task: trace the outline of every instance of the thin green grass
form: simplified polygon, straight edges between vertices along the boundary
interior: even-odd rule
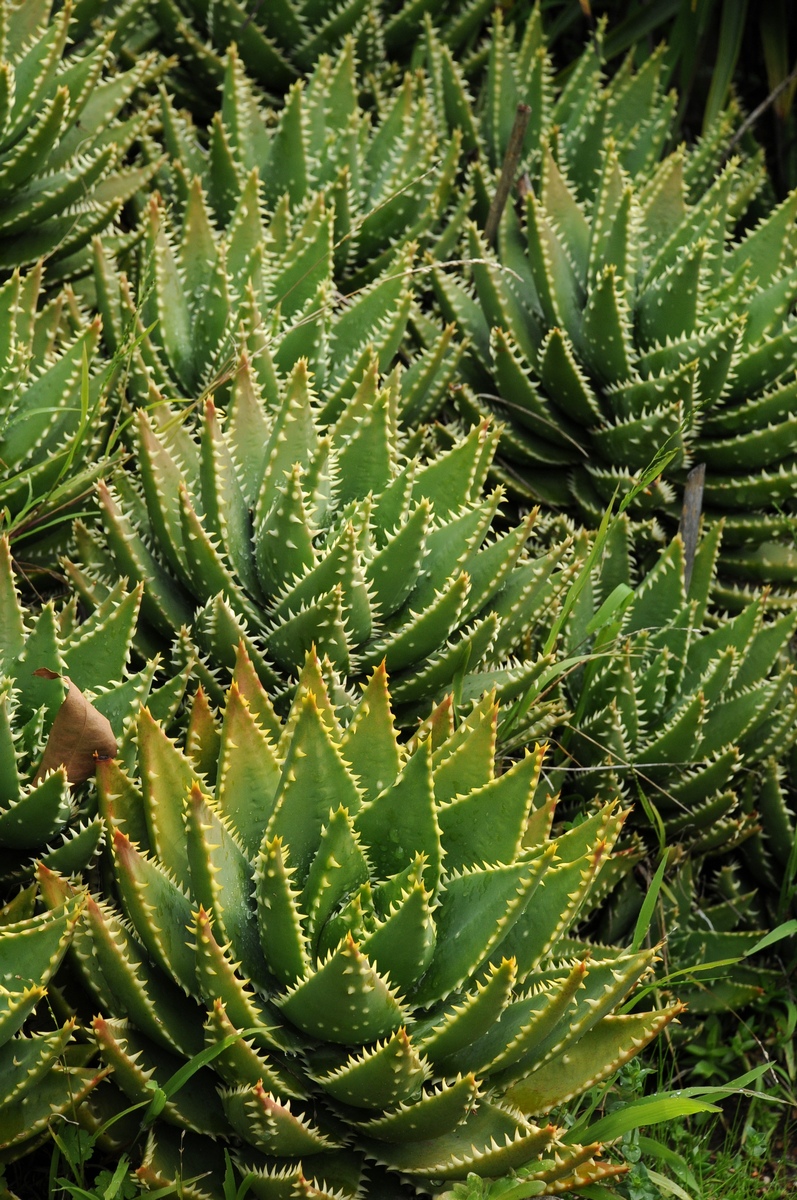
[[[702,1200],[753,1200],[760,1197],[769,1200],[792,1200],[797,1190],[797,1165],[768,1162],[760,1163],[749,1160],[740,1159],[738,1155],[721,1152],[701,1176]]]
[[[619,1190],[625,1200],[659,1200],[668,1196],[693,1200],[793,1200],[797,1193],[797,1136],[794,1125],[797,1109],[772,1125],[773,1112],[765,1102],[754,1100],[749,1107],[738,1108],[729,1123],[727,1115],[700,1128],[691,1122],[650,1130],[651,1137],[640,1138],[641,1158]]]

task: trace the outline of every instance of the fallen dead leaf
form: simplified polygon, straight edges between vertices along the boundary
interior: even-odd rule
[[[86,698],[80,689],[68,678],[46,668],[40,668],[33,673],[37,676],[50,679],[62,678],[68,689],[67,695],[55,716],[42,759],[33,781],[38,784],[49,771],[66,766],[68,783],[76,784],[94,776],[97,761],[115,757],[118,745],[110,723]]]

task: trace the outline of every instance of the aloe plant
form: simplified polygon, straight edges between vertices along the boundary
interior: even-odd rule
[[[758,949],[773,925],[771,916],[762,903],[762,894],[752,887],[740,862],[727,861],[716,872],[701,870],[699,861],[687,858],[672,874],[668,886],[662,890],[652,933],[667,936],[667,970],[687,976],[697,967],[694,978],[680,988],[690,1012],[699,1017],[714,1013],[726,1014],[764,1003],[787,983],[787,973],[766,948]],[[611,901],[615,928],[623,909],[632,910],[635,900],[621,894]]]
[[[18,1158],[37,1146],[56,1115],[67,1114],[72,1118],[90,1091],[107,1075],[107,1069],[89,1067],[93,1048],[70,1043],[76,1020],[68,1019],[62,1026],[48,1027],[46,1021],[38,1030],[25,1032],[24,1025],[47,995],[47,985],[65,954],[82,907],[82,900],[70,900],[42,914],[34,914],[34,888],[28,888],[0,911],[0,968],[3,982],[0,991],[0,1151],[3,1161]]]
[[[297,79],[310,73],[321,55],[338,56],[347,38],[354,41],[369,88],[378,91],[382,75],[391,73],[392,62],[409,63],[426,13],[431,10],[448,45],[462,53],[477,47],[490,6],[483,1],[463,5],[454,0],[435,6],[410,0],[324,0],[320,3],[292,0],[250,6],[243,0],[219,0],[211,5],[202,0],[127,0],[78,0],[83,29],[88,29],[91,19],[115,19],[122,24],[125,49],[129,53],[141,52],[142,47],[155,44],[175,56],[170,77],[183,102],[199,113],[207,113],[216,90],[222,88],[226,52],[234,42],[247,69],[260,88],[275,97],[287,91]]]
[[[712,614],[709,608],[719,550],[719,525],[700,540],[688,580],[682,538],[676,537],[640,581],[633,548],[632,525],[626,515],[612,525],[596,568],[582,576],[584,584],[560,637],[559,657],[570,668],[561,675],[562,702],[570,715],[551,740],[555,747],[537,799],[560,795],[560,812],[573,821],[619,794],[633,804],[633,813],[611,867],[604,873],[602,894],[589,916],[590,936],[615,944],[633,935],[653,873],[651,862],[666,857],[668,880],[657,905],[653,936],[667,937],[667,972],[686,973],[702,963],[697,982],[683,985],[691,1012],[700,1013],[743,1007],[783,982],[777,970],[742,960],[774,925],[788,917],[796,852],[793,811],[780,765],[794,754],[797,693],[789,644],[795,628],[795,614],[771,616],[761,596],[734,616]],[[577,540],[577,554],[585,559],[591,539],[583,533]],[[508,717],[502,730],[506,745],[514,745]]]
[[[268,110],[245,69],[235,44],[226,54],[224,79],[218,112],[212,117],[206,147],[187,114],[176,110],[165,89],[161,88],[163,144],[171,159],[173,174],[162,171],[163,185],[182,211],[187,204],[192,177],[201,178],[211,212],[223,230],[229,225],[237,200],[251,172],[256,172],[279,254],[285,249],[283,204],[289,203],[295,216],[323,192],[334,221],[330,236],[336,284],[348,293],[370,281],[406,241],[432,238],[450,201],[458,199],[454,184],[459,162],[459,134],[442,138],[424,73],[408,74],[384,93],[372,109],[362,103],[358,83],[358,62],[355,43],[348,37],[335,57],[323,55],[309,75],[292,86],[280,110]],[[311,229],[305,232],[305,271],[317,271],[316,259],[326,261],[331,247],[321,242],[313,259],[308,255]],[[253,241],[270,240],[266,234],[252,235],[252,221],[247,231]]]
[[[126,669],[141,598],[141,588],[128,593],[120,581],[88,621],[78,624],[74,600],[59,609],[50,601],[35,616],[23,608],[16,588],[8,540],[0,537],[0,760],[0,884],[6,899],[12,886],[31,877],[37,859],[69,875],[82,869],[95,858],[102,839],[102,825],[90,801],[77,786],[93,775],[95,754],[130,756],[131,722],[138,705],[149,697],[164,718],[177,706],[185,679],[178,670],[172,682],[152,690],[157,664],[153,661],[136,674]]]
[[[609,21],[605,46],[607,61],[634,45],[637,56],[645,54],[645,46],[667,41],[666,70],[679,91],[679,99],[675,140],[681,141],[685,129],[708,128],[718,116],[739,84],[754,130],[770,150],[768,168],[775,192],[782,197],[797,181],[788,146],[794,118],[794,82],[788,78],[793,57],[795,26],[786,0],[764,0],[760,6],[739,6],[732,0],[709,0],[703,5],[683,6],[676,2],[649,7],[610,3],[601,6]],[[580,15],[576,10],[570,14],[571,25],[576,23]]]
[[[494,252],[481,231],[492,181],[483,177],[477,220],[469,223],[458,256],[472,261],[467,283],[440,266],[434,280],[442,311],[471,340],[470,387],[457,394],[467,415],[497,410],[507,424],[501,449],[521,492],[596,522],[617,488],[626,489],[663,445],[675,453],[664,477],[636,500],[635,514],[671,523],[677,519],[684,471],[692,463],[706,463],[706,516],[725,519],[720,604],[743,605],[747,583],[793,584],[796,561],[793,550],[793,375],[795,360],[795,194],[757,222],[756,198],[762,184],[761,156],[726,158],[735,117],[727,112],[695,147],[662,155],[676,99],[660,89],[662,54],[654,54],[636,74],[629,63],[604,85],[596,48],[589,46],[557,96],[552,88],[538,8],[517,50],[497,21],[479,126],[454,61],[428,32],[430,72],[438,79],[438,110],[447,126],[463,129],[463,149],[486,148],[482,157],[499,164],[518,100],[530,102],[532,115],[516,174],[522,172],[521,214],[506,205]]]
[[[751,814],[756,823],[754,832],[741,847],[746,876],[760,888],[763,916],[771,922],[778,922],[797,915],[797,755],[793,746],[786,752],[780,751],[767,762],[763,772],[749,781],[742,793],[742,807]]]
[[[650,804],[660,816],[667,846],[683,845],[693,857],[728,852],[756,833],[759,818],[747,799],[762,786],[772,760],[787,755],[796,738],[797,694],[788,646],[797,620],[792,613],[768,619],[763,598],[751,602],[738,615],[717,617],[707,613],[720,545],[720,528],[715,526],[700,542],[688,584],[685,577],[683,541],[677,535],[642,580],[636,583],[630,520],[619,518],[608,538],[601,563],[581,593],[563,637],[561,654],[590,650],[594,658],[563,677],[567,706],[573,714],[560,741],[559,761],[546,775],[546,789],[599,800],[619,788],[632,800],[642,791],[646,804],[636,806],[634,821],[654,847],[659,837],[650,817]]]
[[[145,215],[145,269],[136,295],[124,273],[118,275],[100,243],[96,248],[100,285],[99,302],[106,338],[114,353],[134,336],[127,384],[130,397],[140,405],[213,391],[223,399],[228,395],[230,379],[241,351],[247,353],[267,387],[274,382],[270,359],[286,374],[299,357],[307,357],[319,385],[345,386],[375,352],[382,369],[390,368],[405,332],[412,301],[411,268],[416,246],[409,245],[374,284],[346,306],[335,301],[332,290],[330,242],[331,216],[322,197],[267,263],[263,263],[265,235],[258,221],[257,183],[253,178],[241,197],[230,242],[216,240],[207,222],[202,190],[194,187],[179,243],[174,235],[169,211],[153,197]],[[198,221],[204,225],[205,239],[194,232]],[[450,331],[443,348],[444,355],[452,338]],[[256,229],[246,228],[252,217]]]
[[[101,597],[109,582],[121,575],[144,585],[142,612],[151,630],[167,643],[184,625],[211,667],[233,668],[237,641],[243,637],[263,683],[279,694],[288,691],[313,644],[352,682],[384,659],[394,675],[393,695],[405,721],[453,686],[466,706],[487,686],[496,685],[503,700],[516,694],[551,664],[541,657],[517,667],[511,655],[525,630],[552,608],[565,581],[566,542],[534,560],[524,548],[535,514],[495,537],[489,533],[502,499],[501,488],[481,494],[498,433],[484,422],[421,461],[397,430],[397,377],[379,383],[378,361],[372,356],[356,387],[349,381],[316,397],[304,358],[279,385],[264,344],[257,361],[239,360],[226,413],[207,400],[197,436],[163,404],[137,413],[140,486],[124,472],[98,490],[104,533],[100,536],[78,526],[79,564],[71,576],[88,599]],[[220,702],[218,683],[205,679],[215,701]]]
[[[267,340],[272,354],[286,371],[301,354],[308,357],[320,386],[330,377],[339,382],[372,344],[385,371],[392,367],[414,309],[415,265],[421,243],[431,245],[452,193],[458,158],[458,137],[441,150],[422,82],[409,77],[374,123],[358,102],[352,44],[348,44],[336,65],[322,59],[306,86],[295,86],[276,124],[270,124],[231,47],[221,108],[212,125],[207,151],[185,117],[176,112],[165,93],[162,98],[163,140],[172,164],[160,175],[165,200],[153,196],[143,216],[143,242],[127,273],[120,271],[100,240],[96,246],[97,303],[103,316],[106,341],[115,352],[138,335],[132,354],[130,393],[137,403],[147,403],[153,388],[168,397],[193,396],[200,387],[221,388],[242,345],[256,356],[260,341]],[[451,332],[438,327],[430,355],[446,359],[449,378],[458,358]]]
[[[106,400],[114,376],[113,366],[96,355],[101,322],[87,320],[68,286],[48,302],[41,302],[42,264],[25,274],[15,272],[0,288],[0,381],[5,397],[0,423],[0,502],[5,530],[26,558],[53,561],[53,545],[64,539],[64,531],[80,499],[89,497],[96,478],[109,468],[116,456],[108,448],[111,432],[105,413]]]
[[[236,1142],[239,1170],[253,1173],[253,1194],[272,1198],[289,1187],[322,1197],[405,1195],[392,1172],[426,1194],[470,1173],[493,1177],[524,1166],[543,1194],[558,1193],[624,1169],[596,1159],[598,1145],[572,1146],[552,1122],[532,1120],[614,1072],[677,1014],[678,1004],[653,1013],[617,1014],[618,1006],[652,965],[655,952],[591,954],[565,936],[609,857],[625,816],[613,802],[560,838],[549,838],[553,804],[531,805],[543,753],[538,746],[499,777],[493,763],[498,703],[489,695],[455,728],[448,699],[407,746],[397,742],[384,665],[375,668],[354,711],[336,709],[329,666],[310,653],[288,718],[280,721],[242,644],[220,723],[198,692],[182,749],[143,708],[137,724],[138,770],[129,776],[113,762],[98,766],[101,806],[111,835],[113,872],[122,912],[106,896],[88,895],[74,943],[74,962],[101,1013],[93,1022],[94,1037],[117,1085],[135,1104],[205,1046],[216,1054],[181,1091],[169,1088],[139,1175],[151,1182],[175,1177],[176,1129]],[[68,884],[43,866],[38,875],[46,901],[58,907],[73,894]],[[221,1179],[212,1174],[195,1184],[192,1196],[221,1197]],[[192,1175],[205,1164],[187,1155]]]
[[[0,273],[47,258],[52,279],[88,269],[81,252],[95,233],[111,229],[122,206],[151,179],[155,168],[152,164],[128,165],[128,153],[152,125],[153,109],[129,107],[138,89],[152,83],[162,71],[158,55],[145,54],[130,71],[110,71],[110,48],[114,35],[113,22],[92,48],[71,49],[73,3],[54,6],[51,0],[1,0],[0,14],[3,30],[0,71],[3,82],[0,104]]]

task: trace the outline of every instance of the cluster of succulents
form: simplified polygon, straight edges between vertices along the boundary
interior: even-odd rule
[[[69,875],[86,867],[95,859],[103,837],[103,824],[88,798],[75,789],[93,774],[95,753],[125,760],[130,754],[131,723],[141,703],[147,702],[167,721],[181,699],[186,677],[178,670],[169,682],[156,681],[156,659],[137,671],[127,670],[142,590],[127,591],[119,581],[87,621],[78,622],[76,600],[58,608],[51,600],[34,615],[22,605],[13,572],[9,540],[0,537],[0,739],[2,764],[0,782],[0,885],[7,900],[10,887],[31,878],[37,860]]]
[[[585,586],[563,634],[563,656],[590,647],[595,657],[563,678],[567,707],[573,715],[559,744],[558,761],[547,775],[547,790],[591,799],[619,792],[631,800],[639,788],[660,815],[667,845],[688,847],[693,858],[726,850],[758,832],[762,815],[748,802],[770,770],[773,758],[787,755],[797,739],[797,688],[788,646],[797,622],[794,613],[769,618],[760,597],[734,616],[706,616],[721,543],[718,525],[700,540],[687,585],[682,538],[674,537],[651,570],[635,585],[631,521],[618,518],[608,537],[600,563]],[[592,638],[590,624],[611,593],[619,602]],[[637,809],[636,820],[650,826],[643,809]],[[775,805],[771,803],[772,828],[776,829]]]
[[[3,80],[0,113],[0,273],[47,258],[53,278],[86,269],[84,250],[93,235],[110,229],[123,206],[153,177],[155,167],[145,162],[129,163],[129,154],[152,124],[153,106],[135,106],[136,92],[151,85],[162,71],[158,54],[144,55],[131,70],[111,70],[115,23],[109,19],[105,32],[94,45],[70,46],[76,30],[72,22],[73,3],[54,5],[52,0],[1,0],[0,15],[3,30],[0,71]]]
[[[186,1088],[170,1096],[150,1137],[143,1172],[151,1180],[169,1179],[176,1129],[233,1142],[240,1169],[254,1173],[254,1194],[269,1198],[293,1191],[345,1197],[406,1194],[383,1176],[383,1167],[422,1191],[473,1174],[491,1177],[522,1167],[539,1194],[554,1194],[615,1173],[618,1165],[596,1160],[599,1146],[572,1144],[545,1114],[578,1092],[613,1073],[679,1012],[679,1006],[619,1015],[618,1008],[654,961],[655,951],[593,953],[567,936],[611,852],[626,814],[613,801],[568,833],[551,838],[552,804],[532,805],[543,752],[538,746],[500,776],[493,769],[498,703],[489,695],[455,728],[447,702],[406,746],[397,740],[384,665],[375,669],[345,725],[323,678],[331,667],[309,654],[289,715],[280,721],[242,644],[219,725],[200,698],[182,749],[143,707],[137,729],[138,765],[131,776],[110,762],[98,767],[101,808],[109,826],[114,878],[122,910],[100,895],[87,895],[70,953],[100,1015],[91,1022],[100,1053],[130,1102],[140,1102],[203,1046],[219,1051]],[[55,911],[82,894],[43,866],[39,885]],[[219,1196],[218,1172],[197,1183],[191,1196]]]
[[[225,59],[230,44],[236,44],[249,75],[266,94],[276,98],[309,73],[323,55],[338,57],[347,38],[355,43],[363,74],[372,89],[381,90],[383,77],[392,78],[398,65],[407,65],[411,59],[426,16],[430,13],[447,45],[459,54],[472,55],[478,64],[483,56],[479,45],[491,7],[483,0],[463,4],[450,0],[434,6],[425,0],[281,0],[277,3],[247,3],[243,0],[144,0],[80,0],[80,32],[112,22],[117,26],[127,54],[134,55],[154,45],[174,56],[169,76],[184,105],[204,115],[214,112],[213,97],[223,86]]]
[[[244,68],[237,47],[228,49],[220,106],[211,124],[206,148],[188,115],[176,109],[167,92],[161,88],[162,139],[171,167],[161,172],[164,188],[180,207],[185,205],[192,177],[200,177],[215,218],[224,227],[230,219],[238,194],[251,172],[257,172],[267,213],[279,212],[274,236],[278,244],[283,234],[277,230],[286,219],[280,205],[289,205],[293,213],[325,194],[333,215],[333,247],[338,286],[348,292],[370,280],[394,256],[399,244],[431,234],[449,201],[460,198],[453,185],[459,163],[459,134],[442,136],[424,74],[411,74],[371,112],[359,104],[358,61],[355,43],[348,38],[335,58],[322,57],[308,78],[292,86],[280,110],[267,109]]]
[[[106,1069],[90,1066],[91,1048],[70,1043],[75,1023],[74,1018],[27,1033],[22,1028],[37,1007],[44,1008],[48,984],[65,954],[82,907],[82,901],[71,899],[42,913],[35,914],[33,888],[29,888],[0,910],[0,1105],[0,1154],[4,1162],[19,1156],[36,1146],[59,1115],[73,1113],[107,1073]]]
[[[59,1017],[48,996],[48,984],[66,953],[83,904],[70,899],[48,911],[36,912],[35,867],[57,870],[67,877],[88,868],[97,858],[104,836],[104,825],[84,783],[94,772],[99,755],[130,757],[132,722],[141,702],[148,699],[166,721],[180,700],[183,678],[154,689],[155,661],[134,674],[126,669],[141,596],[118,585],[87,622],[78,623],[75,601],[58,608],[50,601],[34,615],[22,605],[14,577],[9,541],[0,540],[0,954],[0,1157],[7,1162],[36,1146],[58,1114],[73,1115],[85,1098],[108,1072],[92,1063],[91,1047],[71,1042],[76,1019]]]
[[[389,370],[405,340],[417,290],[414,266],[420,247],[434,244],[453,192],[458,162],[458,137],[442,149],[422,81],[409,77],[376,119],[359,107],[353,45],[349,41],[338,63],[323,58],[305,86],[295,85],[272,126],[232,47],[228,55],[222,103],[205,150],[188,118],[177,112],[165,92],[161,97],[162,141],[169,158],[159,177],[165,199],[151,198],[143,223],[143,238],[126,271],[121,271],[101,240],[96,247],[97,302],[103,317],[106,344],[116,353],[133,343],[128,394],[138,403],[147,403],[154,391],[170,397],[195,396],[199,388],[221,388],[242,346],[256,358],[264,340],[277,364],[287,371],[302,354],[309,359],[318,385],[339,384],[352,369],[359,370],[369,347],[378,353],[381,369]],[[449,330],[436,329],[430,354],[445,359],[450,374],[458,358]],[[150,155],[156,163],[162,147],[153,146]]]
[[[144,406],[165,398],[193,398],[211,389],[223,398],[239,355],[246,350],[261,381],[273,394],[275,370],[287,373],[300,357],[307,358],[319,386],[346,387],[374,353],[383,371],[392,366],[406,330],[413,297],[411,270],[416,246],[410,242],[371,285],[346,303],[333,286],[333,216],[322,196],[295,223],[286,212],[274,217],[275,237],[260,221],[257,178],[252,177],[239,195],[226,238],[218,238],[210,222],[201,186],[192,187],[177,237],[171,212],[155,199],[150,201],[145,219],[139,287],[133,292],[125,272],[117,273],[100,243],[96,247],[99,300],[107,343],[118,354],[132,340],[127,390],[132,401]]]
[[[797,194],[763,215],[758,204],[764,176],[760,156],[729,156],[734,116],[727,113],[694,148],[681,147],[661,157],[676,102],[660,88],[662,56],[654,53],[637,73],[628,64],[604,86],[599,57],[591,47],[575,66],[561,94],[552,96],[539,22],[529,21],[521,48],[513,51],[499,23],[491,50],[491,69],[479,127],[451,58],[428,32],[430,69],[441,74],[441,119],[495,164],[507,139],[516,99],[529,101],[533,113],[516,174],[522,172],[522,201],[506,205],[494,249],[482,234],[483,211],[469,224],[456,256],[471,261],[469,280],[441,265],[435,272],[435,290],[443,312],[471,342],[469,387],[460,391],[460,407],[469,414],[496,412],[506,424],[501,449],[520,492],[595,523],[618,488],[627,490],[660,448],[675,452],[665,475],[635,501],[638,518],[658,517],[670,533],[679,513],[680,484],[690,463],[706,463],[706,516],[725,519],[721,601],[741,606],[748,583],[793,584],[797,568],[793,548],[795,319],[796,288],[794,234]]]
[[[775,922],[768,919],[755,888],[751,888],[738,862],[726,862],[712,875],[710,891],[701,875],[699,864],[688,858],[671,875],[653,930],[666,940],[666,970],[687,972],[696,962],[702,968],[683,995],[690,1011],[699,1016],[742,1010],[783,987],[783,969],[751,956]],[[623,922],[636,905],[621,893],[612,901],[613,915]]]
[[[243,638],[261,679],[278,697],[288,689],[313,645],[352,683],[383,660],[393,675],[393,695],[405,722],[458,681],[461,699],[472,703],[485,687],[496,686],[505,701],[520,693],[545,666],[540,656],[517,665],[512,653],[531,624],[551,611],[567,577],[557,566],[566,556],[567,542],[535,559],[525,549],[534,514],[505,532],[491,531],[503,496],[500,488],[481,494],[498,433],[484,422],[421,463],[397,432],[397,381],[380,381],[374,358],[356,389],[315,395],[305,359],[300,359],[270,401],[258,387],[258,368],[244,356],[239,362],[225,414],[207,399],[196,435],[165,405],[137,412],[140,488],[120,474],[116,486],[100,486],[103,535],[86,530],[78,536],[83,561],[70,569],[88,599],[99,598],[120,573],[144,586],[142,611],[147,624],[168,643],[184,626],[211,668],[232,668],[238,641]]]
[[[691,1012],[735,1007],[756,999],[766,985],[777,987],[777,974],[743,963],[728,965],[753,948],[768,926],[788,918],[794,871],[794,813],[786,777],[797,737],[797,690],[789,645],[797,620],[792,612],[773,617],[760,597],[735,615],[712,616],[709,607],[722,533],[717,525],[699,541],[687,582],[682,537],[675,537],[646,576],[638,579],[631,521],[624,515],[610,528],[601,559],[590,573],[563,630],[559,658],[576,665],[562,677],[563,705],[570,715],[555,737],[549,763],[539,785],[540,797],[560,796],[560,811],[571,815],[591,810],[618,794],[634,808],[612,869],[604,874],[604,904],[591,918],[592,935],[613,943],[630,935],[643,905],[647,885],[635,870],[642,860],[667,851],[673,882],[662,902],[661,936],[667,938],[668,969],[687,968],[695,962],[722,964],[708,988],[708,976],[688,996]],[[589,540],[582,534],[576,549],[586,557]]]
[[[90,494],[94,481],[113,458],[108,448],[110,429],[103,410],[113,373],[111,366],[95,358],[101,323],[87,320],[68,287],[47,302],[42,299],[42,264],[25,274],[15,271],[0,288],[3,337],[0,385],[4,408],[0,417],[0,498],[6,530],[27,556],[48,554],[52,559],[52,541],[63,540],[76,502]]]
[[[744,876],[755,892],[761,912],[760,919],[774,924],[794,914],[797,909],[797,807],[794,802],[797,791],[797,755],[793,746],[783,752],[773,753],[762,772],[749,779],[741,795],[742,808],[754,815],[756,824],[752,833],[741,846],[741,855],[745,870]]]

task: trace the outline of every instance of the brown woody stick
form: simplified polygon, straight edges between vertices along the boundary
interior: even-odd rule
[[[522,151],[523,143],[531,112],[530,105],[523,103],[518,103],[516,113],[496,191],[491,204],[484,230],[486,240],[490,245],[494,242],[502,214],[512,187]]]

